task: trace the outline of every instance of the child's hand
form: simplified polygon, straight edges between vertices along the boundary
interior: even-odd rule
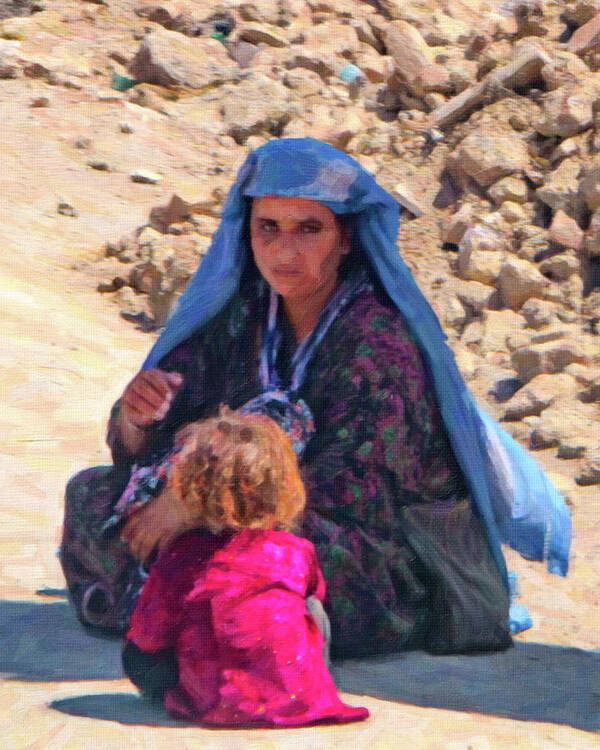
[[[130,552],[138,561],[147,562],[156,548],[161,551],[171,543],[177,536],[195,527],[191,516],[188,510],[167,487],[163,492],[130,517],[124,525],[121,532],[121,537],[128,542]]]

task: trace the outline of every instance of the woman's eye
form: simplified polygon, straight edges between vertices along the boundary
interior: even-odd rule
[[[305,224],[300,226],[300,233],[307,234],[318,233],[321,229],[320,225],[314,224]]]
[[[269,233],[273,233],[277,230],[277,226],[275,222],[269,221],[264,221],[260,223],[260,228],[262,232]]]

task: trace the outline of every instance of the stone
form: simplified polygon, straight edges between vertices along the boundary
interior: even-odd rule
[[[459,172],[472,178],[482,187],[487,187],[502,178],[512,173],[522,171],[528,163],[529,158],[526,146],[523,140],[513,132],[502,128],[499,123],[489,120],[481,123],[480,127],[469,134],[461,141],[454,153],[454,166]]]
[[[472,227],[467,230],[460,242],[457,263],[457,267],[460,277],[467,280],[476,281],[486,284],[492,284],[499,276],[506,252],[508,248],[504,239],[500,234],[489,227],[480,224]]]
[[[580,189],[588,209],[594,212],[600,208],[600,155],[597,155],[590,164],[586,165],[584,171],[583,176],[579,184]]]
[[[519,379],[526,383],[536,376],[545,373],[552,374],[561,372],[569,365],[574,362],[585,362],[589,361],[578,342],[559,339],[539,344],[534,344],[515,350],[511,356],[512,365],[517,372]]]
[[[546,253],[548,248],[547,230],[535,225],[529,224],[521,224],[518,228],[516,233],[517,245],[517,256],[526,260],[533,262]]]
[[[275,47],[286,47],[290,44],[285,36],[274,29],[258,23],[246,23],[240,30],[238,34],[238,39],[257,45],[263,43]]]
[[[458,245],[465,233],[471,225],[473,220],[473,210],[471,204],[465,203],[453,214],[443,219],[440,223],[441,237],[442,242],[452,244]]]
[[[571,84],[582,80],[585,76],[589,75],[589,69],[585,63],[576,55],[563,49],[555,49],[553,51],[553,57],[552,62],[544,66],[541,71],[541,77],[545,84],[545,91],[551,91],[565,84]]]
[[[379,55],[373,50],[366,48],[354,55],[355,63],[365,75],[369,82],[374,83],[382,83],[388,80],[394,71],[394,61],[392,57],[388,55]]]
[[[598,445],[588,451],[588,454],[575,479],[576,483],[581,486],[588,486],[598,484],[600,484],[600,446]]]
[[[528,327],[538,329],[549,325],[557,320],[556,313],[557,309],[557,305],[548,301],[532,298],[524,303],[519,312],[525,319]]]
[[[483,314],[482,322],[483,324],[483,332],[480,343],[480,354],[484,356],[489,353],[496,352],[506,352],[507,348],[507,338],[512,334],[516,334],[525,326],[526,322],[522,316],[512,310],[506,309],[505,310],[493,311],[486,310]]]
[[[240,17],[245,21],[270,24],[271,25],[278,25],[281,20],[285,18],[285,12],[282,6],[275,0],[254,0],[250,3],[242,3],[237,7]]]
[[[528,214],[521,204],[516,202],[507,200],[500,205],[499,212],[503,219],[510,224],[518,224],[526,222],[528,218]]]
[[[157,184],[162,181],[163,177],[158,174],[148,170],[136,170],[130,174],[130,177],[133,182],[144,184],[150,184],[152,185]]]
[[[492,286],[481,283],[477,281],[467,281],[454,277],[450,277],[444,288],[448,291],[454,294],[471,315],[475,315],[481,313],[484,309],[492,307],[497,296],[497,290]]]
[[[588,449],[595,444],[590,439],[575,437],[571,438],[564,438],[559,441],[556,457],[569,460],[583,458],[584,457]]]
[[[528,416],[538,416],[560,397],[571,396],[576,392],[577,386],[576,381],[570,376],[563,373],[557,374],[541,374],[535,377],[513,395],[505,404],[502,414],[502,419],[509,421],[519,421]]]
[[[541,119],[534,124],[535,129],[540,133],[548,137],[555,136],[566,138],[573,136],[591,127],[593,119],[592,105],[593,99],[586,91],[584,87],[578,84],[563,86],[546,94],[542,101],[543,110]]]
[[[388,53],[393,57],[395,64],[394,78],[387,83],[395,90],[404,85],[412,95],[420,96],[430,91],[450,91],[447,73],[442,67],[435,64],[429,46],[415,27],[401,20],[389,22],[383,33],[383,40]]]
[[[583,206],[583,200],[579,193],[579,175],[582,169],[581,162],[576,158],[569,158],[563,160],[558,166],[545,180],[543,185],[536,190],[536,197],[549,206],[555,211],[561,209],[571,216],[576,216]]]
[[[578,27],[582,26],[593,18],[600,10],[600,0],[577,0],[574,4],[565,7],[562,14],[563,18],[571,24]]]
[[[575,220],[566,214],[562,209],[558,209],[555,214],[548,232],[548,240],[564,247],[579,250],[583,247],[584,233]]]
[[[291,90],[279,82],[260,74],[253,75],[230,89],[230,95],[223,98],[221,108],[222,115],[226,131],[239,144],[243,144],[249,136],[263,134],[279,134],[297,112],[296,106],[292,100]]]
[[[506,88],[524,87],[532,83],[538,77],[543,66],[551,62],[551,58],[546,52],[536,45],[530,45],[510,63],[493,70],[486,75],[481,82],[474,84],[451,99],[432,113],[429,122],[429,126],[447,127],[458,121],[465,119],[476,109],[483,105],[490,97],[496,96]]]
[[[312,47],[307,44],[303,44],[290,47],[284,64],[287,69],[304,68],[318,74],[322,79],[326,79],[334,75],[338,69],[342,67],[333,53],[319,45]]]
[[[514,310],[518,310],[530,297],[541,297],[549,283],[534,264],[526,260],[512,256],[505,256],[498,277],[497,285],[504,305]]]
[[[600,43],[600,12],[591,19],[577,29],[570,38],[567,44],[567,51],[580,55],[597,48]]]
[[[78,212],[71,201],[65,197],[59,199],[57,208],[57,212],[62,215],[70,217],[78,217]]]
[[[489,188],[488,193],[496,205],[500,205],[505,201],[509,201],[520,204],[525,203],[528,197],[529,189],[526,183],[523,179],[511,176],[507,176],[497,181]]]
[[[592,216],[586,234],[584,243],[585,253],[588,259],[600,257],[600,209],[597,209]]]
[[[463,331],[460,339],[461,343],[468,349],[472,351],[475,350],[479,355],[479,345],[484,333],[483,323],[479,320],[474,320],[466,325]]]
[[[168,87],[186,87],[198,90],[233,79],[237,76],[237,67],[228,55],[223,45],[215,39],[201,37],[190,38],[176,32],[167,30],[156,25],[151,33],[142,39],[138,50],[128,68],[129,72],[137,81]]]
[[[446,325],[457,330],[462,328],[467,319],[467,313],[464,306],[456,296],[451,296],[446,302],[443,312],[443,319]]]
[[[540,262],[539,269],[542,274],[553,281],[564,281],[570,278],[574,274],[580,271],[581,264],[579,258],[573,253],[560,253],[544,260]]]
[[[400,183],[397,183],[390,192],[395,199],[412,214],[417,218],[424,214],[424,209],[419,204],[411,189],[404,184]]]

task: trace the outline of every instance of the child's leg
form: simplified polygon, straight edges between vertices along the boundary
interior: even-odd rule
[[[178,684],[178,673],[176,661],[173,649],[168,649],[153,653],[148,653],[141,650],[131,641],[125,640],[122,649],[122,663],[125,674],[138,689],[144,698],[155,704],[163,704],[165,692]]]
[[[320,600],[313,596],[306,598],[306,608],[308,612],[313,618],[322,635],[324,640],[323,653],[324,662],[328,669],[331,667],[330,649],[331,643],[331,631],[329,619]]]

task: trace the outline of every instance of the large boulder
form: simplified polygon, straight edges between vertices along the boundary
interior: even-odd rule
[[[569,365],[574,362],[589,362],[583,347],[576,341],[561,339],[556,339],[547,342],[529,345],[516,350],[511,354],[511,362],[521,381],[526,383],[536,376],[545,373],[552,374],[561,372]]]
[[[138,81],[168,87],[187,87],[193,89],[202,89],[234,79],[239,73],[239,69],[235,62],[230,59],[224,46],[217,40],[203,37],[193,38],[155,26],[152,33],[143,38],[136,54],[129,65],[129,73]]]

